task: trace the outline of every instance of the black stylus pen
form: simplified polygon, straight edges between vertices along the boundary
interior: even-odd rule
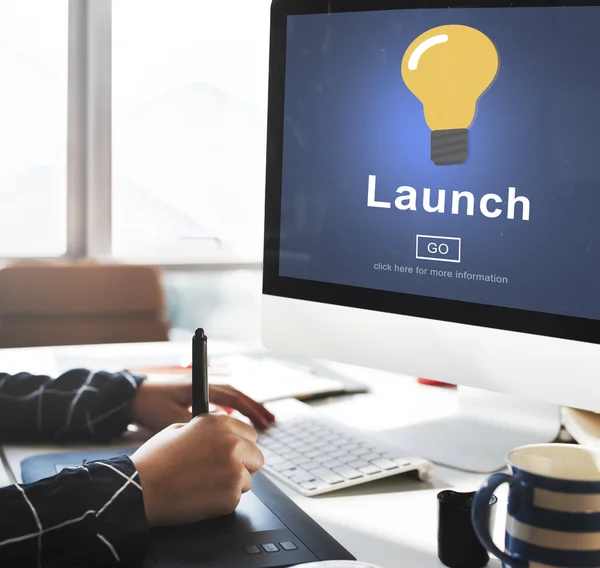
[[[193,417],[209,413],[208,373],[207,342],[207,338],[202,327],[196,330],[192,343],[192,411]]]

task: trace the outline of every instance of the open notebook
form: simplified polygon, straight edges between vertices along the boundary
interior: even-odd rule
[[[250,352],[239,354],[210,357],[209,380],[212,384],[229,384],[259,402],[268,402],[290,398],[305,400],[343,394],[351,394],[367,392],[367,387],[333,370],[325,364],[302,358],[280,357],[260,352]],[[148,375],[150,379],[178,375],[189,375],[192,371],[181,367],[179,368],[140,368],[131,370]]]

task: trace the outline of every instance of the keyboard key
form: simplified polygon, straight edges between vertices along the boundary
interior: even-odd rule
[[[331,458],[328,454],[324,454],[322,453],[318,455],[314,457],[313,456],[313,461],[318,462],[316,463],[322,464],[326,462],[331,460]]]
[[[377,453],[372,453],[368,454],[360,456],[361,458],[362,459],[366,461],[371,462],[374,460],[380,459],[381,457],[381,455]]]
[[[391,460],[396,462],[402,467],[407,467],[411,465],[411,462],[406,462],[406,457],[402,457],[399,452],[387,452],[382,454],[382,458]]]
[[[335,460],[330,460],[323,463],[323,467],[330,469],[333,469],[344,465],[342,461],[334,459]]]
[[[275,552],[279,552],[279,548],[274,544],[270,543],[266,544],[263,544],[262,547],[266,552],[271,553]]]
[[[334,472],[347,479],[352,480],[357,479],[363,477],[363,473],[353,468],[346,466],[334,469]]]
[[[357,460],[357,457],[354,455],[350,454],[346,454],[346,455],[340,457],[339,459],[345,464],[349,464]]]
[[[297,550],[298,548],[293,542],[289,541],[287,542],[283,542],[279,543],[282,549],[286,551],[290,551]]]
[[[329,455],[330,455],[332,459],[339,458],[348,454],[347,453],[345,450],[341,449],[336,449],[336,450],[330,453]]]
[[[369,463],[363,460],[358,460],[350,462],[348,464],[350,467],[358,469],[358,468],[365,467],[369,465]]]
[[[362,447],[361,447],[349,452],[351,453],[357,457],[361,457],[361,456],[370,454],[371,452],[370,448]]]
[[[324,468],[318,468],[310,471],[313,475],[331,485],[341,483],[345,480],[336,473]]]
[[[341,446],[341,448],[345,450],[349,453],[350,453],[354,450],[358,449],[359,447],[359,445],[355,443],[348,443]]]
[[[318,485],[316,483],[312,482],[305,482],[300,484],[304,489],[310,491],[314,491],[318,489]]]
[[[298,470],[290,479],[292,481],[299,484],[306,482],[313,482],[317,480],[314,475],[302,470]]]
[[[273,469],[280,472],[294,468],[295,466],[294,464],[288,461],[284,461],[284,462],[278,464],[274,466],[273,465]]]
[[[252,555],[261,553],[260,549],[255,545],[249,545],[244,547],[245,552]]]
[[[322,467],[320,466],[322,465],[317,462],[313,461],[310,462],[301,464],[297,464],[300,466],[305,470],[310,471],[317,468]]]
[[[305,456],[301,456],[300,458],[294,460],[295,465],[299,466],[303,466],[305,464],[310,463],[313,461],[311,459]]]
[[[381,472],[381,469],[373,465],[370,465],[358,468],[359,470],[360,471],[366,475],[373,475]]]
[[[286,461],[282,457],[277,455],[274,455],[268,458],[265,458],[265,462],[269,465],[271,466],[275,466],[282,463]]]
[[[329,445],[329,444],[327,441],[323,440],[318,440],[320,441],[315,441],[313,444],[313,446],[317,449],[323,448]]]
[[[401,459],[398,452],[386,451],[381,453],[381,457],[392,460]]]
[[[281,471],[280,470],[281,475],[290,478],[297,474],[298,473],[298,469],[294,467],[289,469]]]
[[[289,461],[296,462],[294,461],[298,458],[303,458],[302,454],[301,454],[294,450],[290,450],[280,454],[283,458]]]
[[[305,456],[312,459],[317,456],[320,456],[322,451],[315,449],[308,452],[305,455]]]
[[[298,439],[305,443],[309,444],[315,441],[315,434],[311,432],[307,432],[301,431],[297,433],[297,439]]]
[[[394,469],[399,467],[397,463],[393,461],[386,459],[381,459],[371,460],[374,465],[386,470],[389,470]]]

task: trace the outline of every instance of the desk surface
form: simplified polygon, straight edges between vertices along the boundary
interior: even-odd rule
[[[437,467],[431,482],[426,484],[399,477],[373,482],[313,498],[303,497],[281,484],[281,489],[356,557],[384,568],[441,568],[441,564],[437,559],[437,492],[449,488],[459,491],[471,491],[478,488],[484,476]],[[371,387],[372,393],[328,400],[315,403],[321,412],[334,419],[377,436],[385,436],[385,430],[442,416],[456,411],[457,400],[456,391],[419,385],[412,379],[370,370],[341,366],[340,370],[348,373]],[[143,351],[165,359],[165,364],[174,363],[173,358],[180,357],[183,346],[167,345],[63,349],[63,353],[70,353],[73,361],[87,355],[103,358],[111,352],[119,357],[124,357],[128,348],[134,358],[140,356]],[[26,447],[4,446],[5,454],[16,478],[20,477],[20,460],[37,453],[60,451],[57,447],[44,446]],[[503,507],[499,506],[496,527],[496,542],[503,542]],[[25,350],[13,350],[10,356],[21,360]],[[498,568],[501,564],[494,559],[489,563],[490,568]],[[5,482],[0,468],[0,483]],[[500,500],[504,501],[504,494],[499,494]],[[123,445],[132,445],[128,439]]]

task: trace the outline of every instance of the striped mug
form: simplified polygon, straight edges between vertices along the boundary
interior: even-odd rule
[[[520,447],[510,452],[507,458],[510,473],[496,473],[490,476],[476,494],[472,510],[473,523],[477,536],[488,551],[500,559],[505,567],[520,568],[564,567],[575,568],[584,567],[589,568],[600,567],[600,448],[566,444],[543,444]],[[509,483],[509,492],[505,544],[505,551],[501,551],[494,543],[489,528],[489,504],[494,491],[503,483]]]

